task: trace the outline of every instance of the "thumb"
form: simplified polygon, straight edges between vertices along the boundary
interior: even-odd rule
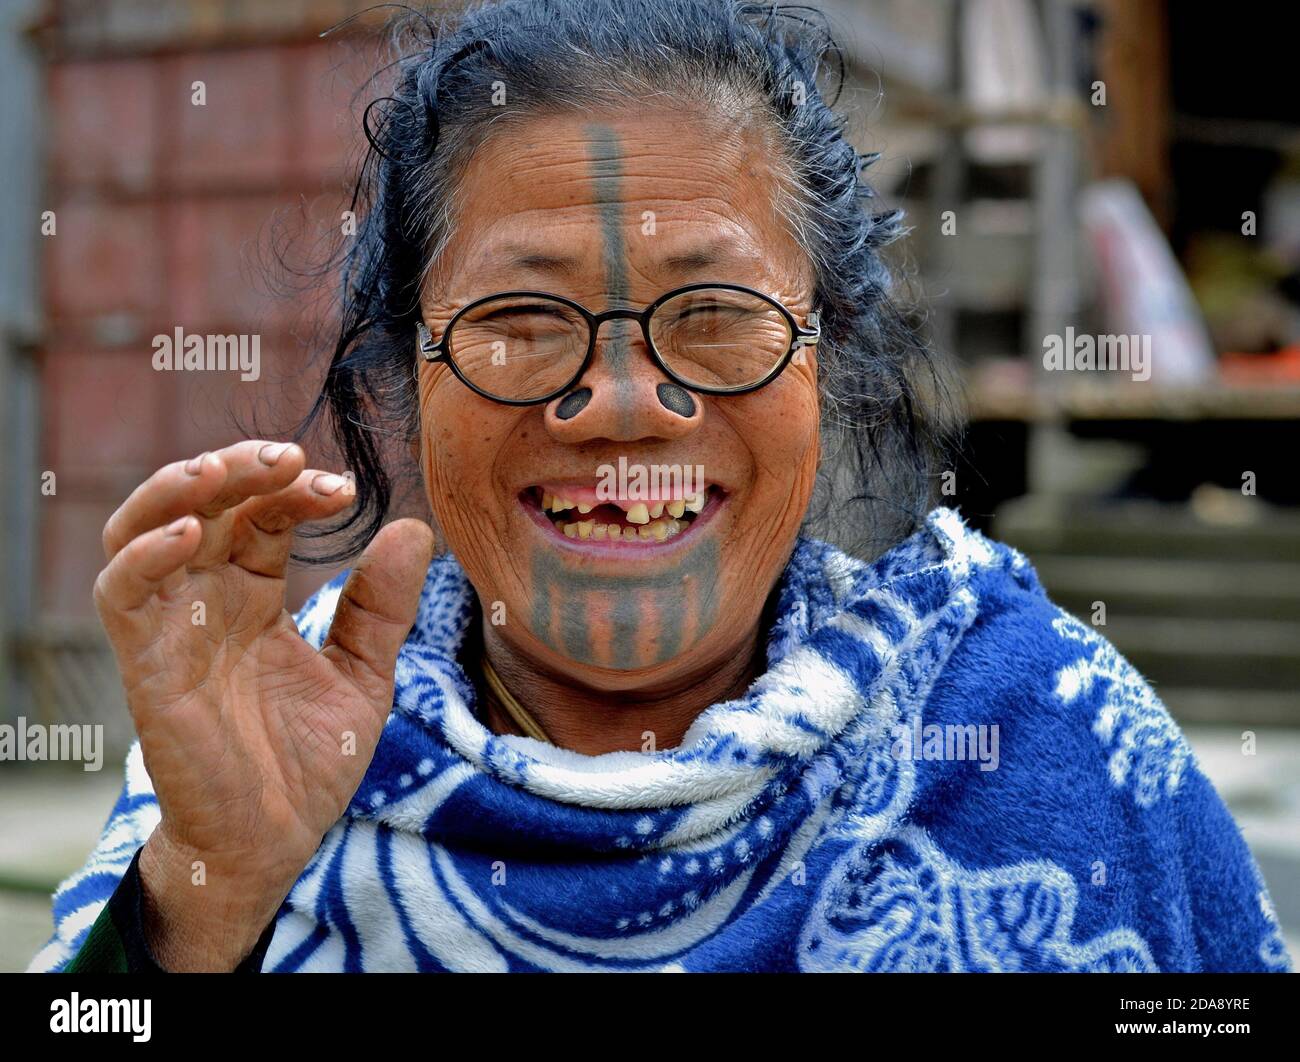
[[[346,580],[321,654],[349,676],[369,697],[381,700],[386,713],[390,707],[397,653],[411,630],[434,549],[432,528],[420,520],[404,518],[384,526],[368,546]]]

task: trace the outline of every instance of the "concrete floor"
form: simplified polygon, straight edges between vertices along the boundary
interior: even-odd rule
[[[0,773],[0,879],[7,884],[11,878],[56,883],[82,865],[97,840],[122,786],[122,766],[106,761],[99,772],[27,766],[6,766]],[[0,887],[0,972],[22,971],[53,933],[49,895]]]
[[[1264,872],[1294,963],[1300,954],[1300,731],[1258,731],[1256,756],[1242,756],[1240,728],[1187,727],[1186,732],[1203,767],[1229,805]],[[98,773],[7,767],[0,772],[0,878],[56,882],[80,866],[99,834],[121,787],[121,770],[108,763]],[[51,926],[48,895],[0,887],[0,972],[21,971],[49,937]]]

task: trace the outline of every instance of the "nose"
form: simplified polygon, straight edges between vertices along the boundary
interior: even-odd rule
[[[579,443],[598,438],[627,441],[650,438],[681,439],[698,429],[704,416],[702,399],[669,380],[653,361],[640,329],[634,320],[617,318],[603,322],[598,332],[596,349],[586,372],[566,394],[546,404],[545,422],[548,432],[560,442]]]

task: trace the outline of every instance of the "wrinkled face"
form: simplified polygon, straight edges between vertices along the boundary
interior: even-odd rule
[[[636,320],[616,319],[603,323],[590,367],[565,395],[531,406],[505,406],[474,394],[443,362],[420,366],[421,463],[436,523],[472,582],[495,634],[542,667],[598,689],[633,690],[686,682],[754,640],[762,606],[784,567],[809,501],[819,455],[815,347],[793,360],[771,384],[745,395],[711,396],[664,386],[669,380],[652,360]],[[618,307],[642,308],[674,287],[709,281],[745,285],[778,299],[802,326],[813,308],[811,263],[778,221],[768,151],[758,135],[667,110],[663,113],[541,116],[493,135],[475,154],[463,176],[456,235],[434,267],[422,298],[423,318],[438,340],[457,310],[486,295],[515,288],[565,295],[595,313]],[[508,316],[507,336],[549,351],[557,325],[526,307]]]

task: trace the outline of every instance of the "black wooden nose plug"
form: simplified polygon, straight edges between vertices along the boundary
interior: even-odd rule
[[[581,388],[566,395],[556,407],[556,416],[560,419],[565,420],[570,419],[582,411],[589,402],[592,396],[591,388]]]
[[[689,418],[695,413],[696,407],[694,399],[684,388],[672,383],[662,383],[657,386],[657,396],[664,407],[684,418]]]

